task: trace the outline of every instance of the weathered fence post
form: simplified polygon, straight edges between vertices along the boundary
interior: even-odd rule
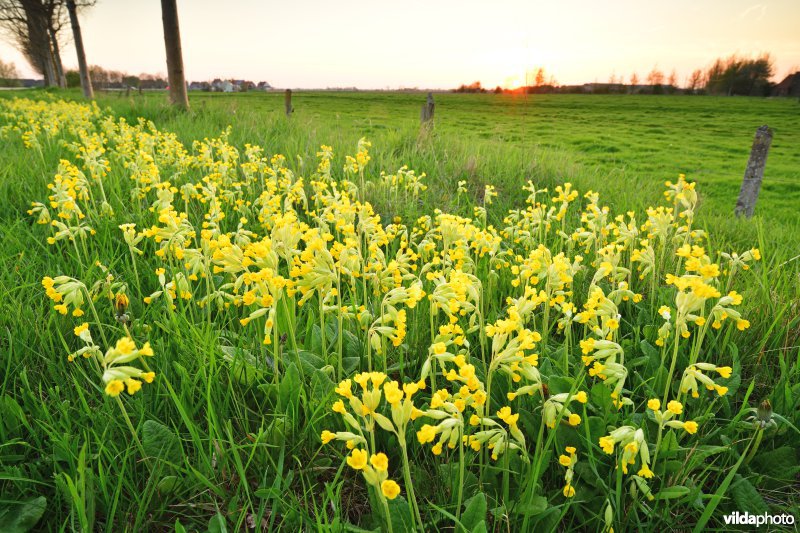
[[[287,117],[289,117],[293,111],[292,102],[292,89],[285,89],[285,112]]]
[[[422,107],[420,117],[421,125],[425,125],[433,121],[434,115],[434,108],[435,106],[432,93],[428,91],[426,103]]]
[[[738,198],[735,209],[736,216],[740,216],[743,214],[748,218],[752,217],[759,194],[764,172],[767,157],[773,136],[772,130],[765,124],[757,129]]]

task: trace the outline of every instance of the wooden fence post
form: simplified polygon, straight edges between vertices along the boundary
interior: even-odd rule
[[[292,102],[292,89],[285,89],[285,112],[287,117],[289,117],[293,111]]]
[[[426,103],[422,107],[420,117],[421,125],[425,125],[428,123],[433,121],[434,115],[434,110],[435,106],[432,93],[428,91]]]
[[[735,213],[737,217],[743,214],[748,218],[752,217],[759,194],[764,172],[767,157],[773,136],[772,130],[765,124],[757,129],[751,151],[750,157],[748,162],[735,208]]]

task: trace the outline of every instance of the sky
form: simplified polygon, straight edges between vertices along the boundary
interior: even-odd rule
[[[338,1],[298,0],[177,0],[187,81],[204,81],[218,77],[268,81],[273,87],[306,88],[347,87],[378,89],[407,87],[449,88],[479,80],[485,87],[521,85],[534,69],[542,67],[561,84],[608,81],[612,74],[628,80],[634,71],[641,80],[656,66],[668,76],[673,69],[682,83],[694,69],[707,67],[715,58],[736,53],[751,57],[768,51],[775,60],[777,81],[800,67],[800,0],[673,0],[665,3],[652,0],[456,0],[342,0]],[[97,0],[97,5],[80,15],[88,63],[135,74],[166,72],[159,0]],[[33,77],[33,71],[9,42],[1,41],[0,59],[14,62],[23,77]],[[75,52],[70,40],[61,53],[66,68],[76,68]]]

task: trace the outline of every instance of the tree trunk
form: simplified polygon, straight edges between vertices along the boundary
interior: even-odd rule
[[[94,96],[83,44],[81,31],[77,14],[76,6],[74,0],[67,0],[67,5],[73,33],[73,37],[77,54],[81,84],[83,91],[84,97],[92,100]]]
[[[40,53],[40,60],[43,66],[45,86],[49,87],[55,87],[58,85],[52,55],[52,50],[50,47],[48,41],[47,47],[42,46]]]
[[[41,4],[30,0],[22,2],[26,18],[28,41],[26,53],[30,58],[35,69],[41,72],[44,78],[45,86],[50,87],[58,85],[53,60],[53,56],[48,29],[49,25],[46,14]]]
[[[65,89],[66,87],[66,80],[60,53],[60,48],[58,42],[57,35],[54,29],[50,26],[49,30],[49,34],[51,45],[54,68],[56,79],[58,86]]]
[[[170,102],[175,105],[189,110],[189,105],[183,64],[179,26],[176,0],[161,0],[164,37],[166,52]]]

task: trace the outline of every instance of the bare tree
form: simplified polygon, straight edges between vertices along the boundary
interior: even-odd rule
[[[650,71],[647,77],[647,82],[649,85],[658,86],[662,85],[664,80],[664,74],[659,70],[657,66]]]
[[[72,28],[74,42],[76,50],[79,68],[81,84],[84,96],[88,99],[93,99],[94,95],[85,54],[81,30],[77,13],[77,8],[75,0],[67,0],[67,8]]]
[[[10,62],[5,62],[0,58],[0,87],[10,87],[17,86],[19,82],[18,80],[19,76],[15,63]]]
[[[634,86],[638,85],[639,83],[639,78],[636,72],[633,72],[630,78],[630,84]]]
[[[65,82],[58,43],[58,33],[63,25],[63,0],[0,0],[0,25],[9,40],[15,43],[17,47],[24,55],[35,71],[43,75],[47,86],[65,85]]]
[[[697,69],[692,72],[687,82],[687,89],[691,91],[692,93],[702,87],[703,83],[703,73],[701,69]]]
[[[668,78],[667,84],[673,87],[677,88],[677,74],[675,70],[676,69],[673,69],[670,74]]]
[[[535,83],[536,87],[540,87],[544,85],[545,79],[545,73],[543,68],[539,67],[536,73],[535,78]]]
[[[180,34],[176,0],[161,0],[162,12],[162,18],[167,61],[170,100],[172,104],[189,110],[189,105],[185,77],[182,54]]]

